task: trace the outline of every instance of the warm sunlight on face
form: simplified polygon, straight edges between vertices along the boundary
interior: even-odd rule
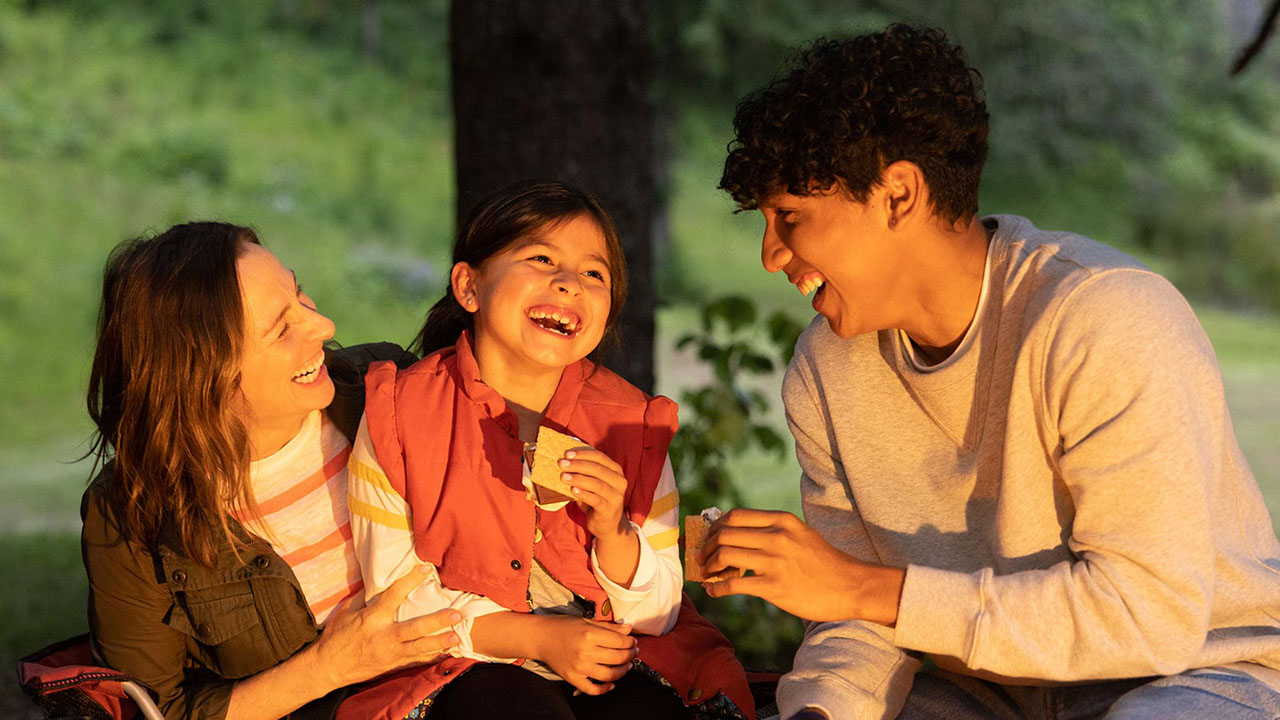
[[[578,215],[546,229],[485,261],[477,271],[469,271],[471,280],[454,286],[465,306],[473,310],[477,357],[483,371],[497,362],[509,373],[541,373],[560,370],[593,352],[603,336],[611,305],[611,278],[605,238],[596,222],[588,215]]]
[[[327,407],[334,395],[334,387],[324,363],[323,343],[334,335],[334,324],[316,310],[310,298],[301,291],[294,276],[271,252],[256,244],[246,244],[236,262],[245,319],[245,349],[240,371],[240,388],[247,406],[249,431],[282,434],[285,441],[293,435],[310,412]]]

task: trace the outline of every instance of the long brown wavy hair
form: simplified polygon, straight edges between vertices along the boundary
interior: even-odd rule
[[[207,566],[214,566],[220,541],[226,538],[235,552],[243,545],[232,529],[231,515],[254,510],[248,479],[250,452],[245,423],[234,399],[238,391],[244,320],[236,262],[246,244],[260,242],[252,229],[224,223],[194,222],[175,226],[158,235],[126,241],[115,248],[106,263],[96,348],[88,386],[87,409],[97,428],[91,452],[101,464],[113,459],[113,471],[106,474],[102,488],[106,511],[125,541],[139,544],[156,553],[162,541]]]

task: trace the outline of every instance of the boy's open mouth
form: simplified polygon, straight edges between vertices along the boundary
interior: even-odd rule
[[[582,321],[578,314],[568,309],[552,306],[535,306],[526,311],[527,315],[531,322],[540,328],[563,337],[571,337],[576,335]]]
[[[807,296],[816,290],[820,293],[825,287],[825,279],[820,273],[814,272],[809,272],[794,281],[797,288],[803,295]]]

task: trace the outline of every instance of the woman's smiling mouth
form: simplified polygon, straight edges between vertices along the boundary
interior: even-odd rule
[[[555,306],[545,305],[532,307],[525,311],[528,318],[538,328],[561,337],[572,337],[577,334],[582,324],[580,316],[575,311]]]
[[[307,367],[295,373],[291,379],[293,383],[304,384],[310,384],[321,378],[322,373],[325,369],[323,352],[321,353],[313,363]]]

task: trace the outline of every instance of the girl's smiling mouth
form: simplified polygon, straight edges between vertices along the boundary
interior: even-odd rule
[[[538,305],[527,309],[526,314],[530,321],[538,328],[561,337],[572,337],[577,335],[582,323],[580,316],[575,312],[566,308],[552,305]]]

